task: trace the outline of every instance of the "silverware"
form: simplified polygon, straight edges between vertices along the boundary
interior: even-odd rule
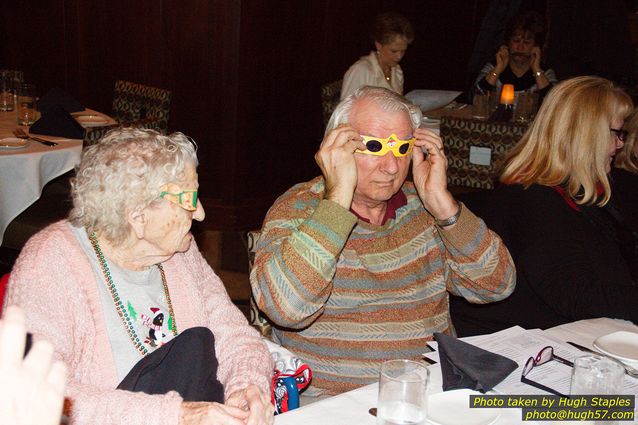
[[[26,134],[22,128],[18,128],[13,131],[13,133],[17,138],[33,140],[50,147],[59,145],[58,144],[58,143],[50,141],[36,137]]]
[[[630,377],[638,378],[638,370],[621,362],[613,357],[597,351],[581,345],[573,342],[567,341],[567,343],[584,352],[593,353],[605,357],[613,359],[620,362],[623,366],[627,375],[632,376]]]

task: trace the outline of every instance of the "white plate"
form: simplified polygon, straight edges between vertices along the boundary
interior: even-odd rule
[[[478,392],[466,389],[454,390],[431,395],[428,400],[428,422],[433,425],[491,425],[500,417],[501,413],[500,408],[469,408],[469,395],[484,395]]]
[[[413,90],[404,96],[411,102],[419,106],[422,111],[427,111],[443,107],[451,103],[462,91],[436,90]]]
[[[108,120],[106,118],[99,115],[79,115],[74,118],[84,127],[90,127],[103,126],[108,124]]]
[[[19,149],[27,147],[29,144],[29,139],[23,139],[10,137],[6,138],[0,139],[0,149]]]
[[[611,356],[616,358],[621,361],[634,364],[638,363],[638,333],[624,331],[620,331],[599,337],[593,342],[593,346],[600,351]]]

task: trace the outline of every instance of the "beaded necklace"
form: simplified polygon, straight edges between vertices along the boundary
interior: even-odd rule
[[[139,353],[143,356],[148,355],[148,350],[143,344],[139,338],[135,330],[132,322],[120,298],[112,278],[105,258],[98,243],[96,235],[94,231],[89,237],[89,239],[98,259],[103,274],[107,284],[107,289],[109,290],[117,311],[132,342]],[[172,325],[171,330],[174,336],[177,336],[177,328],[170,296],[163,268],[161,264],[157,264],[161,277],[167,303],[169,308],[170,322]]]

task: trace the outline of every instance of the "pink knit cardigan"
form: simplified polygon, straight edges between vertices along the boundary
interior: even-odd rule
[[[175,391],[162,395],[152,395],[115,390],[118,380],[97,286],[105,283],[96,281],[87,258],[64,220],[46,228],[30,239],[23,249],[12,271],[7,290],[6,305],[19,305],[25,310],[28,328],[35,338],[49,340],[54,346],[57,354],[66,364],[69,370],[66,395],[71,403],[71,420],[73,424],[143,424],[174,425],[178,423],[181,398]],[[163,263],[178,327],[180,331],[195,326],[205,326],[211,329],[215,337],[215,349],[219,363],[218,378],[224,386],[226,396],[252,383],[268,393],[273,366],[269,352],[256,331],[250,327],[242,314],[232,303],[221,281],[206,262],[194,242],[186,253],[174,255],[171,259]]]

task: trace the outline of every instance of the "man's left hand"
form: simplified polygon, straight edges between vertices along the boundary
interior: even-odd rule
[[[415,187],[424,206],[436,219],[446,219],[456,214],[459,206],[447,188],[447,160],[445,156],[442,138],[430,130],[419,128],[414,133],[416,139],[413,151],[413,176]],[[427,157],[423,150],[427,150]]]
[[[271,402],[269,396],[260,391],[258,387],[254,385],[248,385],[246,388],[233,392],[227,399],[225,404],[241,408],[250,412],[250,414],[246,422],[247,425],[272,425],[274,422],[274,407]]]
[[[541,59],[542,53],[540,47],[536,46],[534,46],[531,51],[531,61],[530,66],[533,73],[543,70],[541,68]]]

